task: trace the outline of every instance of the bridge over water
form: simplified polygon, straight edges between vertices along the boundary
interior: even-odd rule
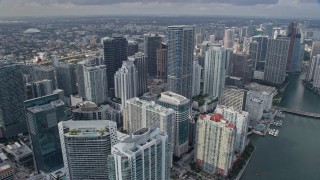
[[[289,113],[297,115],[309,117],[314,118],[320,119],[320,114],[316,113],[307,112],[293,109],[281,107],[275,106],[273,106],[274,109]]]

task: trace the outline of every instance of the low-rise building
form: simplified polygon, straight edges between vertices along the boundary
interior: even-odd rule
[[[18,164],[22,166],[26,166],[32,163],[33,159],[32,150],[26,145],[22,142],[16,142],[10,145],[7,145],[5,149],[8,153],[12,154],[15,160]]]
[[[14,169],[11,165],[6,162],[4,162],[0,164],[0,179],[3,180],[13,180]]]

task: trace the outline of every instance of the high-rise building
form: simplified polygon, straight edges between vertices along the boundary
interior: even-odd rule
[[[244,84],[246,84],[250,83],[253,77],[253,71],[254,69],[252,60],[251,60],[249,55],[241,53],[235,53],[233,54],[232,63],[232,67],[233,69],[232,74],[233,76],[242,78]]]
[[[168,69],[168,51],[167,46],[163,44],[161,49],[157,50],[157,76],[158,78],[163,80],[164,83],[167,83]]]
[[[266,57],[266,65],[264,71],[264,77],[266,82],[274,84],[282,84],[285,80],[286,74],[286,70],[289,48],[290,40],[287,38],[280,38],[276,39],[268,39],[268,45]]]
[[[76,79],[75,74],[75,65],[73,64],[61,64],[56,67],[56,76],[57,78],[58,88],[64,90],[65,96],[69,96],[68,97],[77,93]]]
[[[161,49],[162,45],[162,41],[163,37],[157,34],[145,34],[144,37],[144,52],[148,59],[148,73],[150,76],[155,77],[157,74],[157,50]]]
[[[293,22],[291,22],[288,27],[287,36],[288,36],[290,40],[287,60],[286,71],[289,72],[295,72],[300,71],[301,63],[301,55],[300,57],[301,49],[301,34],[298,33],[298,24]]]
[[[311,57],[316,56],[319,54],[320,54],[320,41],[313,41],[311,55]]]
[[[111,37],[113,38],[107,37],[102,39],[104,51],[104,64],[106,65],[108,89],[109,95],[110,97],[114,96],[114,76],[117,70],[122,67],[122,62],[127,60],[128,54],[128,42],[126,38],[121,36],[116,36],[118,37]]]
[[[78,94],[79,96],[84,98],[86,97],[85,88],[84,71],[84,67],[86,62],[84,61],[79,62],[76,66],[76,76],[77,82]]]
[[[234,29],[231,29],[229,28],[225,30],[224,41],[223,46],[224,44],[224,48],[233,48],[234,40],[234,35],[235,37],[234,33],[235,35]]]
[[[215,113],[221,114],[233,124],[236,126],[236,132],[235,143],[234,148],[235,146],[235,151],[239,154],[241,154],[244,150],[246,146],[247,138],[248,126],[249,120],[249,116],[248,112],[242,111],[236,111],[232,106],[230,107],[224,106],[219,104],[215,110]]]
[[[207,94],[211,97],[219,97],[222,89],[224,87],[225,83],[226,69],[228,62],[231,58],[230,56],[232,52],[230,49],[226,49],[217,47],[213,47],[206,52],[205,66],[204,79],[204,83],[203,94]]]
[[[175,111],[172,109],[163,107],[163,106],[155,104],[155,102],[150,102],[142,100],[138,98],[133,98],[126,101],[125,118],[124,129],[130,134],[138,130],[143,128],[154,127],[154,128],[158,127],[162,131],[167,133],[171,147],[170,151],[172,156],[174,144],[174,137],[173,130],[174,132],[175,115]]]
[[[252,37],[244,37],[243,44],[242,52],[246,54],[249,54],[250,46],[251,41],[252,43]]]
[[[40,97],[52,94],[53,92],[52,81],[50,80],[45,79],[45,80],[30,83],[26,83],[26,89],[27,99],[31,99]]]
[[[253,62],[255,70],[264,70],[265,66],[266,56],[268,44],[268,36],[263,36],[260,35],[252,37],[252,41],[250,44],[249,53]]]
[[[253,25],[253,20],[250,20],[248,25],[247,34],[246,36],[251,37],[255,35],[255,27]]]
[[[137,97],[138,93],[138,73],[135,66],[133,61],[124,61],[122,67],[116,72],[114,76],[115,88],[115,97],[121,99],[121,104],[123,107],[121,108],[124,108],[126,100],[131,99],[129,98]]]
[[[138,73],[137,90],[137,96],[141,96],[145,93],[147,92],[147,84],[148,68],[147,64],[148,62],[147,58],[144,54],[140,52],[141,53],[136,53],[135,55],[128,57],[128,60],[133,62],[135,66]]]
[[[85,102],[78,103],[75,109],[72,110],[73,120],[79,121],[98,120],[103,120],[107,119],[105,110],[101,107],[98,107],[94,102],[88,101],[83,101]]]
[[[318,56],[314,56],[312,57],[310,65],[307,80],[308,78],[308,81],[312,83],[314,88],[320,88],[320,54],[316,55]]]
[[[24,104],[23,103],[25,99],[26,101],[25,85],[23,80],[23,76],[22,71],[20,65],[10,64],[0,64],[0,118],[1,134],[7,137],[15,136],[20,133],[27,132],[27,128],[25,120]]]
[[[168,43],[168,90],[181,95],[191,100],[192,95],[192,91],[190,91],[192,84],[193,62],[194,42],[194,38],[195,26],[169,26],[168,29],[169,38]]]
[[[210,41],[213,45],[214,44],[216,39],[215,35],[210,35]]]
[[[232,107],[237,111],[244,111],[245,109],[247,93],[245,90],[234,87],[226,87],[222,89],[221,97],[220,95],[218,104],[221,105],[223,105],[228,107]]]
[[[55,74],[55,70],[54,67],[50,66],[34,66],[33,69],[33,80],[36,81],[40,81],[46,79],[48,79],[52,81],[52,86],[54,90],[57,89]]]
[[[111,121],[105,120],[93,120],[91,121],[67,121],[59,123],[59,131],[61,144],[63,155],[64,166],[66,173],[67,180],[93,179],[98,180],[103,180],[108,178],[108,157],[111,153],[111,147],[117,143],[117,127],[116,123]]]
[[[202,69],[203,69],[200,64],[196,61],[194,61],[193,69],[193,73],[192,90],[192,97],[194,97],[200,95],[201,91],[201,86],[200,88],[201,81],[201,77]]]
[[[135,41],[128,41],[128,56],[130,56],[134,55],[134,54],[139,52],[139,43]]]
[[[159,104],[167,108],[172,108],[175,112],[174,133],[173,131],[174,143],[174,155],[180,157],[180,156],[188,151],[188,145],[189,141],[188,137],[189,131],[189,123],[191,112],[191,107],[190,100],[182,96],[172,92],[166,91],[168,92],[163,92],[157,102]]]
[[[212,115],[200,115],[197,122],[196,139],[196,151],[195,157],[196,163],[198,167],[202,168],[202,170],[210,174],[220,174],[226,176],[232,168],[232,164],[234,159],[235,144],[236,130],[236,125],[232,123],[226,118],[225,118],[220,114],[214,114]]]
[[[171,157],[169,152],[170,148],[168,137],[164,132],[161,132],[159,128],[155,129],[148,128],[144,128],[135,132],[129,137],[118,143],[112,147],[112,155],[110,155],[108,159],[109,166],[109,177],[106,179],[113,180],[117,180],[152,179],[165,180],[170,179],[170,161]]]
[[[265,26],[265,33],[263,33],[271,38],[273,37],[273,34],[274,22],[270,21],[272,22],[268,22]]]
[[[86,100],[91,101],[99,105],[99,104],[104,103],[107,101],[108,95],[108,90],[107,77],[106,66],[104,65],[100,65],[98,66],[84,66],[84,80],[85,88]]]
[[[47,173],[52,172],[59,169],[63,167],[63,161],[60,142],[59,135],[58,127],[58,123],[62,121],[66,121],[67,117],[65,104],[60,100],[58,94],[54,94],[30,100],[24,102],[26,110],[27,122],[32,144],[32,148],[34,160],[35,168],[37,172],[43,171]]]

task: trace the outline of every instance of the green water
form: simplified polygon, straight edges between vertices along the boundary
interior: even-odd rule
[[[250,137],[256,148],[255,154],[242,177],[241,180],[320,180],[320,120],[313,119],[289,114],[286,114],[286,118],[284,118],[284,127],[279,128],[280,132],[277,138],[269,136],[263,137],[252,136]],[[287,88],[283,100],[282,98],[281,106],[312,112],[320,113],[320,96],[305,88],[301,83],[302,75],[295,75],[290,77],[290,83]]]

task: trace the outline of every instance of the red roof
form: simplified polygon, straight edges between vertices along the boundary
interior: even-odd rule
[[[213,115],[210,117],[210,120],[217,122],[218,122],[222,121],[220,120],[224,118],[223,117],[221,114],[217,114],[217,113]]]
[[[228,124],[228,127],[234,129],[235,127],[235,125],[233,124]]]

